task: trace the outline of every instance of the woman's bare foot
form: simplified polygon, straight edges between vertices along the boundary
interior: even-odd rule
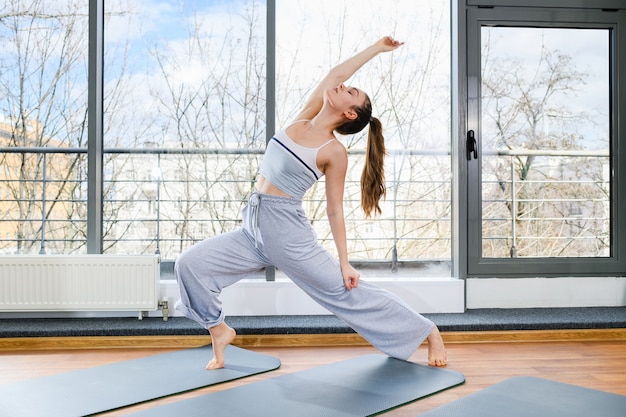
[[[209,362],[206,367],[207,370],[219,369],[224,367],[224,352],[227,346],[234,340],[236,333],[234,329],[233,329],[224,322],[220,323],[220,324],[209,329],[211,336],[214,357]]]
[[[439,331],[436,325],[428,337],[428,364],[431,366],[436,366],[441,367],[446,366],[447,362],[447,357],[445,347],[441,336]]]

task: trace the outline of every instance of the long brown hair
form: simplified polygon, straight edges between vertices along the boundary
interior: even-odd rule
[[[357,118],[349,121],[340,126],[336,130],[337,132],[344,135],[358,133],[369,123],[369,128],[367,144],[365,165],[362,172],[361,179],[361,206],[367,218],[371,217],[373,211],[377,215],[382,213],[379,204],[380,199],[386,195],[386,189],[384,181],[384,158],[386,154],[384,139],[382,132],[382,125],[379,119],[372,117],[372,108],[370,99],[367,95],[363,106],[353,108],[357,114]]]
[[[379,216],[382,212],[379,203],[380,199],[386,196],[386,188],[384,180],[384,158],[386,154],[384,139],[382,132],[382,125],[379,119],[372,117],[369,123],[369,128],[367,144],[365,165],[362,172],[361,179],[361,206],[364,211],[367,218],[371,217],[372,212]]]

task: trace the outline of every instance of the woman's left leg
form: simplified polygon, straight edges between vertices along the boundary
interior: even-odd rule
[[[284,262],[277,262],[277,267],[284,272],[301,288],[318,303],[343,320],[375,347],[390,356],[404,360],[408,359],[435,329],[434,323],[417,312],[396,295],[364,280],[360,280],[358,287],[349,291],[345,288],[339,265],[333,257],[323,249],[318,250],[319,254],[305,261],[290,260],[286,257]]]
[[[379,350],[390,356],[406,360],[436,328],[433,322],[422,316],[397,296],[383,289],[362,280],[357,288],[347,291],[344,285],[340,267],[336,259],[318,243],[314,233],[300,206],[272,204],[272,199],[260,205],[259,226],[263,239],[263,249],[268,259],[318,303],[342,319]]]

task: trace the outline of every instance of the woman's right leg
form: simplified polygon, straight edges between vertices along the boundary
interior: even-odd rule
[[[255,246],[254,242],[246,231],[241,229],[208,239],[197,244],[180,254],[176,260],[174,269],[180,291],[180,299],[176,304],[176,309],[180,311],[187,317],[197,322],[209,331],[212,337],[214,357],[207,365],[207,369],[216,369],[224,366],[224,351],[227,345],[231,343],[235,336],[235,331],[224,322],[224,313],[219,295],[223,289],[267,265],[265,259]]]

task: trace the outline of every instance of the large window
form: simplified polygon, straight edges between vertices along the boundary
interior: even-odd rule
[[[624,120],[621,88],[616,76],[624,61],[623,29],[626,22],[623,13],[613,10],[491,7],[469,9],[467,30],[468,60],[468,127],[464,139],[466,149],[468,200],[468,276],[545,276],[622,274],[626,263],[623,246],[619,238],[624,227],[617,204],[624,196],[620,161],[625,155],[620,140],[623,136],[620,120]],[[552,0],[554,6],[565,4]]]
[[[487,258],[518,257],[522,258],[557,257],[605,257],[610,255],[611,244],[610,237],[610,92],[609,49],[611,38],[609,29],[592,29],[483,26],[481,30],[482,152],[482,255]]]
[[[279,127],[289,122],[315,83],[332,66],[390,31],[407,42],[397,54],[370,63],[353,81],[371,94],[377,116],[383,120],[388,143],[387,174],[388,194],[381,217],[366,222],[359,208],[359,179],[365,141],[362,135],[343,139],[350,150],[350,168],[346,198],[349,251],[352,261],[388,263],[395,269],[404,261],[450,261],[451,231],[450,227],[449,86],[449,7],[444,0],[419,3],[399,2],[371,19],[376,4],[330,1],[314,2],[292,1],[262,2],[254,1],[175,4],[168,2],[136,2],[133,10],[125,10],[126,4],[107,3],[105,66],[106,80],[105,146],[118,148],[107,156],[105,222],[105,250],[111,252],[159,251],[166,259],[173,259],[180,251],[201,239],[238,227],[240,209],[251,191],[268,134],[266,117]],[[331,251],[335,250],[325,214],[322,182],[305,196],[305,204],[319,237]],[[266,32],[276,31],[275,61],[268,61],[265,48]],[[274,29],[266,26],[267,6],[279,22]],[[125,154],[123,147],[144,148],[143,154]],[[266,103],[267,90],[272,89],[277,102]],[[272,66],[276,77],[266,80],[267,66]]]
[[[386,171],[388,192],[381,217],[366,220],[360,211],[358,182],[363,161],[364,133],[342,138],[350,153],[345,204],[351,261],[394,269],[437,262],[447,265],[455,254],[458,276],[583,275],[622,274],[626,263],[623,239],[625,228],[619,213],[626,192],[623,169],[625,147],[620,145],[625,117],[619,80],[624,64],[624,11],[620,0],[577,1],[575,7],[565,0],[467,0],[392,1],[383,6],[375,0],[248,0],[226,1],[123,0],[98,1],[0,0],[0,253],[79,253],[88,251],[94,174],[87,165],[95,147],[88,147],[88,96],[95,84],[88,79],[95,39],[90,39],[89,24],[103,29],[103,98],[102,248],[105,253],[161,253],[163,260],[173,260],[179,252],[203,238],[239,227],[239,213],[252,189],[266,141],[273,131],[290,122],[313,86],[330,67],[388,33],[406,42],[401,49],[375,58],[349,82],[369,93],[387,139]],[[467,94],[459,125],[450,131],[451,96],[450,43],[462,43],[460,95]],[[305,207],[322,242],[333,252],[321,182],[305,196]],[[461,18],[462,37],[450,42],[450,3],[468,13]],[[89,5],[105,3],[103,25],[91,15]]]
[[[266,82],[266,6],[264,1],[205,1],[187,2],[141,0],[132,2],[106,2],[105,41],[105,112],[104,116],[106,159],[105,166],[104,251],[116,253],[160,252],[164,259],[174,259],[178,253],[195,242],[237,227],[241,208],[252,188],[265,142]]]
[[[451,241],[450,210],[451,201],[450,132],[450,23],[448,2],[440,0],[420,1],[393,1],[381,8],[379,1],[324,0],[320,1],[282,0],[277,2],[276,51],[276,123],[278,128],[291,122],[311,90],[330,68],[385,35],[390,34],[405,42],[404,46],[391,54],[378,56],[347,82],[364,90],[372,100],[374,114],[383,124],[388,156],[385,161],[387,192],[381,217],[366,221],[360,208],[359,178],[362,169],[367,130],[353,136],[340,138],[349,149],[349,168],[345,197],[350,257],[354,260],[392,261],[393,266],[406,261],[450,260]],[[331,232],[325,219],[324,184],[319,182],[308,196],[307,207],[320,238],[326,241],[330,250],[334,250]]]
[[[364,135],[341,138],[349,149],[350,167],[345,201],[351,260],[396,268],[433,262],[448,264],[451,257],[450,78],[449,5],[447,0],[396,1],[381,8],[378,1],[224,1],[114,0],[104,2],[102,232],[104,253],[161,253],[163,260],[172,260],[184,249],[202,239],[239,227],[239,212],[252,189],[268,135],[290,121],[312,87],[330,67],[388,33],[406,42],[404,48],[371,61],[351,82],[368,92],[373,101],[375,115],[383,121],[389,154],[386,161],[388,195],[380,218],[365,220],[360,210],[358,181],[363,163]],[[0,118],[2,138],[2,184],[0,203],[7,207],[0,220],[0,251],[7,253],[79,253],[87,251],[89,185],[96,172],[89,171],[87,131],[88,71],[89,24],[100,25],[83,1],[61,2],[51,0],[18,2],[0,1]],[[305,196],[306,208],[320,239],[331,251],[335,250],[324,212],[323,184],[319,184]],[[268,50],[266,39],[277,39]]]
[[[47,1],[31,0],[17,1],[1,0],[0,5],[0,146],[3,150],[0,154],[0,253],[21,253],[72,252],[85,244],[86,228],[86,202],[83,182],[86,163],[85,154],[75,150],[85,147],[87,142],[88,3],[83,1]]]

